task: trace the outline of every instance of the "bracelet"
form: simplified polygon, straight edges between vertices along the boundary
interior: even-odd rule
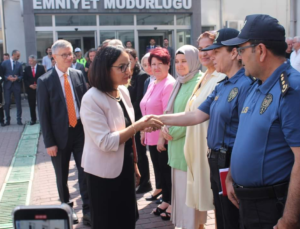
[[[134,125],[134,124],[133,122],[131,126],[133,127],[134,131],[134,135],[136,135],[136,129]]]

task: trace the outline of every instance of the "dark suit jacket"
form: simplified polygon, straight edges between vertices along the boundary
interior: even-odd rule
[[[152,50],[150,45],[146,46],[146,53],[150,52]],[[155,44],[153,49],[155,49],[157,46]]]
[[[36,90],[30,88],[29,86],[35,83],[37,83],[38,78],[44,74],[45,73],[45,69],[44,66],[40,65],[37,65],[35,75],[35,77],[33,77],[32,71],[32,67],[30,66],[25,67],[24,71],[23,78],[27,93],[35,92]]]
[[[148,88],[150,81],[150,76],[145,80],[143,90],[143,91],[144,96]]]
[[[19,90],[21,90],[22,81],[23,75],[23,71],[22,66],[20,62],[16,61],[15,68],[13,71],[11,64],[11,59],[4,61],[1,65],[3,69],[4,83],[4,90],[9,89],[13,86],[15,88]],[[9,75],[17,75],[19,79],[14,82],[12,82],[7,79]]]
[[[131,101],[133,105],[135,113],[135,120],[141,119],[142,115],[140,108],[140,103],[143,97],[144,93],[144,85],[145,81],[148,77],[148,74],[146,73],[142,70],[138,71],[137,71],[132,75],[131,84],[128,88],[128,89],[130,93]]]
[[[57,145],[59,149],[65,149],[68,138],[69,124],[66,101],[63,92],[59,77],[55,69],[49,71],[42,76],[38,79],[37,96],[38,109],[39,117],[40,122],[44,141],[46,148]],[[87,91],[86,84],[84,77],[81,71],[70,68],[69,70],[73,88],[78,108],[80,109],[81,103],[82,98],[86,91]]]
[[[83,74],[85,78],[85,79],[87,83],[87,73],[85,72],[85,68],[83,64],[77,62],[76,67],[76,69],[81,71]]]

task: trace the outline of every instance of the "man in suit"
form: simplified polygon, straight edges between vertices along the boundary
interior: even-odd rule
[[[20,52],[17,50],[13,50],[12,53],[12,57],[8,60],[2,62],[3,73],[4,77],[4,87],[5,109],[6,121],[5,125],[10,125],[10,118],[11,120],[10,113],[11,95],[13,92],[17,107],[17,124],[19,125],[23,125],[21,117],[22,113],[21,100],[21,92],[22,84],[23,72],[22,65],[18,61],[20,57]]]
[[[81,71],[85,78],[86,80],[86,74],[84,65],[76,61],[76,56],[74,52],[73,55],[73,59],[72,63],[71,68],[76,69]]]
[[[3,69],[1,65],[0,66],[0,124],[1,126],[5,126],[4,119],[3,101],[2,94],[3,89],[2,88],[2,84],[4,80],[3,71]]]
[[[150,46],[149,44],[146,48],[146,53],[151,51],[151,50],[156,48],[158,46],[155,45],[156,43],[154,38],[151,38],[150,41]]]
[[[81,166],[81,160],[84,143],[84,133],[79,112],[82,98],[87,90],[84,77],[81,71],[70,68],[73,60],[73,49],[71,43],[65,40],[58,40],[52,46],[52,55],[56,62],[55,68],[42,76],[38,79],[37,94],[38,110],[41,127],[45,145],[48,153],[51,157],[55,172],[59,196],[62,203],[66,203],[73,208],[73,202],[70,202],[70,196],[68,186],[69,163],[72,152],[75,160],[78,171],[79,188],[83,204],[83,224],[90,225],[89,199],[88,194],[87,185],[84,172]],[[78,223],[78,218],[73,210],[72,216],[74,223]]]
[[[37,65],[37,59],[35,55],[30,55],[28,59],[29,66],[25,68],[23,77],[28,97],[28,101],[30,109],[31,119],[30,125],[34,125],[35,124],[37,119],[36,116],[36,94],[37,82],[38,78],[44,74],[45,70],[44,66],[40,65]]]

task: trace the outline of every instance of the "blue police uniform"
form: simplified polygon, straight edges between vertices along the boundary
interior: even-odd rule
[[[208,147],[213,150],[219,150],[223,144],[223,137],[224,139],[224,143],[228,148],[232,148],[235,141],[237,131],[239,122],[239,115],[243,107],[243,104],[246,97],[249,89],[251,87],[252,79],[244,75],[245,71],[243,67],[229,80],[227,76],[219,85],[218,84],[210,96],[200,105],[198,109],[210,115],[210,121],[207,135]],[[226,124],[226,131],[225,129]]]
[[[233,148],[231,167],[231,172],[233,180],[239,185],[247,187],[259,187],[272,185],[289,181],[290,176],[294,161],[294,156],[290,147],[300,147],[300,73],[291,67],[288,60],[276,69],[273,73],[263,84],[257,83],[245,101],[243,109],[240,118],[240,122],[235,144]],[[283,94],[282,90],[285,90]]]
[[[225,147],[229,153],[230,153],[235,141],[239,120],[239,115],[243,107],[244,101],[247,95],[252,82],[251,78],[244,75],[245,71],[243,67],[232,77],[230,79],[227,77],[219,83],[205,101],[197,108],[210,115],[210,119],[207,136],[208,146],[211,150],[209,154],[210,178],[214,199],[218,229],[239,229],[239,210],[231,203],[227,197],[219,194],[222,190],[220,180],[219,169],[225,167],[220,165],[218,160],[220,153],[220,148]]]

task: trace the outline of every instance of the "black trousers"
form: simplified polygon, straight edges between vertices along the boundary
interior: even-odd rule
[[[238,229],[239,227],[239,211],[232,203],[228,198],[227,196],[219,195],[219,191],[220,193],[222,191],[220,179],[218,162],[217,158],[209,158],[210,172],[210,176],[211,186],[213,193],[216,216],[217,225],[218,229]]]
[[[81,161],[84,143],[84,133],[82,124],[79,119],[75,128],[69,127],[68,140],[67,145],[65,149],[58,149],[57,156],[55,157],[51,157],[55,172],[59,197],[61,202],[69,204],[72,208],[73,204],[70,200],[70,196],[67,181],[68,183],[69,167],[69,163],[72,152],[75,161],[78,172],[79,189],[81,196],[83,204],[83,214],[89,213],[89,199],[88,195],[87,184],[85,174],[81,165]]]
[[[286,200],[286,196],[282,198],[259,199],[255,199],[247,200],[241,198],[237,195],[239,199],[239,209],[240,215],[241,225],[240,229],[253,229],[251,228],[259,229],[272,229],[277,224],[278,220],[282,217],[285,204]]]
[[[30,110],[31,120],[31,121],[35,122],[37,120],[36,113],[36,90],[31,89],[27,89],[32,91],[28,91],[27,96],[28,94],[28,101]]]
[[[0,123],[3,123],[4,121],[4,116],[3,101],[2,90],[2,86],[0,83],[0,88],[1,86],[0,91]]]
[[[12,85],[11,88],[4,88],[5,108],[4,106],[4,108],[6,117],[6,121],[8,121],[8,123],[11,119],[10,114],[11,96],[12,92],[14,94],[14,98],[16,103],[17,111],[17,121],[21,121],[22,117],[22,113],[21,98],[21,85],[20,87]]]
[[[140,182],[140,189],[151,187],[150,176],[149,167],[149,163],[148,158],[146,154],[146,146],[143,146],[141,143],[140,136],[140,132],[137,132],[136,136],[135,134],[135,139],[138,156],[138,167],[141,175]]]
[[[168,164],[168,154],[167,150],[166,151],[158,152],[157,150],[157,146],[149,146],[150,153],[152,161],[154,167],[154,160],[156,161],[159,172],[159,178],[160,186],[162,190],[162,199],[163,201],[171,204],[171,189],[172,185],[171,180],[171,168]],[[155,179],[157,180],[156,176],[156,172],[155,175]],[[165,145],[165,148],[167,149],[167,145]],[[155,171],[155,166],[154,168],[154,173]]]

